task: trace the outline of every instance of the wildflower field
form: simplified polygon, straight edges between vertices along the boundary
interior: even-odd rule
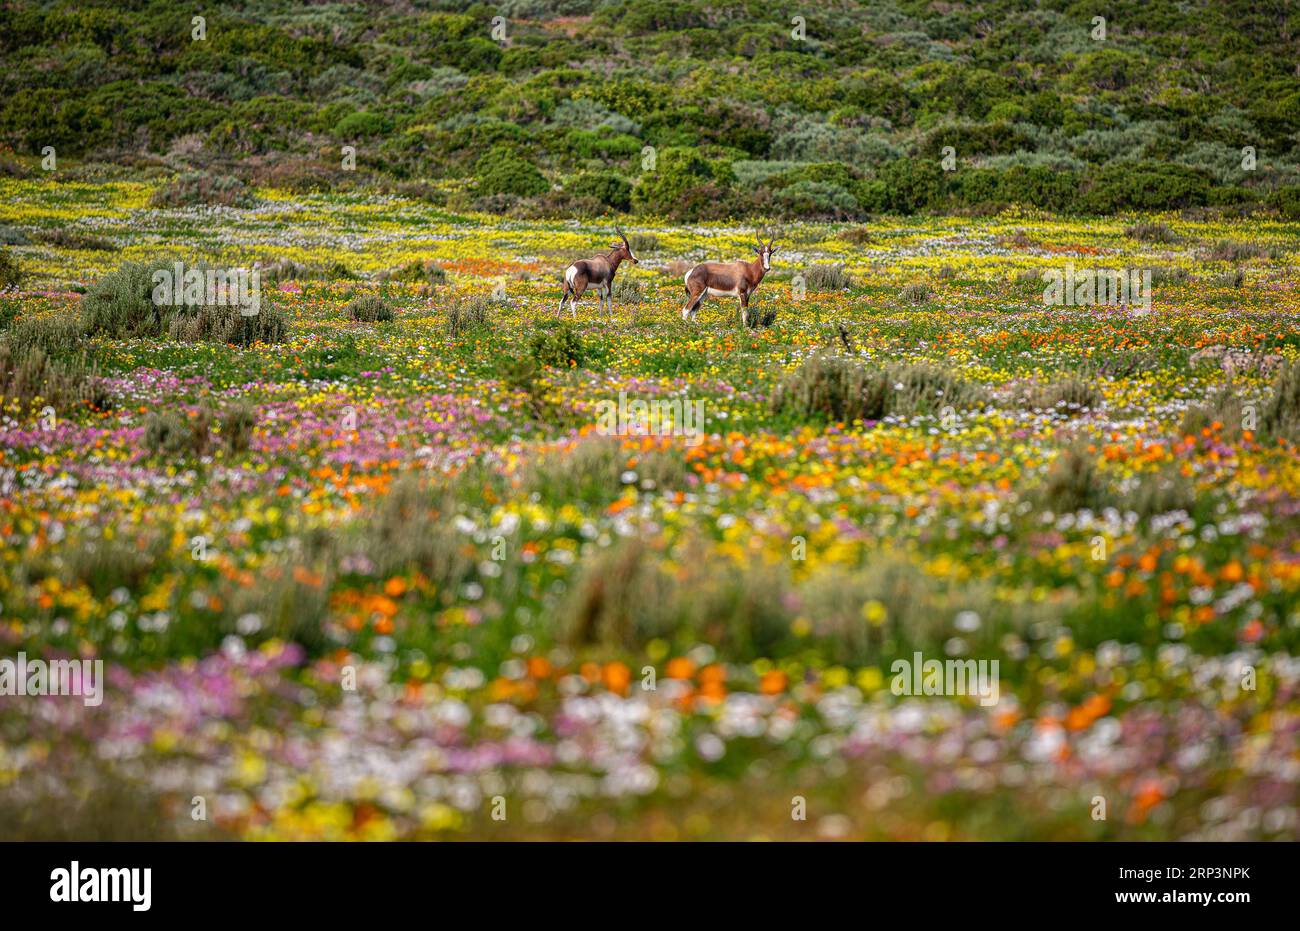
[[[25,278],[0,296],[0,655],[104,660],[103,700],[0,698],[0,835],[7,838],[476,839],[1296,839],[1300,760],[1300,428],[1300,227],[1277,219],[1192,219],[1183,214],[1067,220],[1020,210],[979,218],[885,218],[855,225],[790,222],[777,229],[774,262],[754,301],[762,325],[742,328],[734,299],[709,298],[694,324],[681,321],[683,271],[698,261],[751,255],[755,227],[623,224],[641,262],[620,270],[612,317],[598,315],[594,293],[557,318],[562,268],[610,241],[609,224],[500,219],[372,192],[306,195],[259,187],[252,207],[157,207],[152,182],[0,179],[0,220]],[[133,331],[105,321],[153,262],[260,268],[263,299],[252,329]],[[1066,266],[1152,270],[1151,306],[1045,306],[1042,273]],[[914,657],[998,662],[996,695],[899,694],[893,667]],[[703,434],[601,430],[596,411],[619,398],[703,403]]]

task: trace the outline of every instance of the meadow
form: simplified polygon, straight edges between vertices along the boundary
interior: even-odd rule
[[[1300,229],[1273,216],[1234,218],[1203,211],[1081,219],[1016,208],[981,217],[880,217],[862,223],[788,222],[772,227],[778,251],[754,302],[763,325],[742,328],[734,300],[709,299],[694,324],[681,321],[683,269],[700,260],[748,257],[757,225],[622,222],[641,261],[620,271],[610,320],[588,295],[576,316],[556,316],[563,266],[608,244],[609,222],[504,219],[371,190],[312,195],[265,187],[249,207],[160,206],[156,182],[0,178],[0,231],[23,279],[0,296],[0,651],[105,661],[104,701],[0,699],[0,836],[287,839],[1296,839],[1300,710],[1300,315]],[[141,294],[138,270],[174,260],[261,269],[261,312],[245,329],[112,315]],[[1073,266],[1152,270],[1152,306],[1045,306],[1042,272]],[[896,695],[892,664],[915,656],[999,662],[1000,697]],[[594,412],[619,397],[704,403],[704,435],[605,435]]]

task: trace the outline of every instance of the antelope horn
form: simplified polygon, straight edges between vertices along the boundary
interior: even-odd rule
[[[619,226],[615,223],[615,231],[626,244],[627,238]]]

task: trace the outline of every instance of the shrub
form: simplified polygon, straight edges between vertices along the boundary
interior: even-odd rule
[[[310,263],[300,263],[288,258],[282,258],[277,260],[256,262],[253,267],[258,270],[263,283],[273,284],[283,281],[332,280],[355,280],[359,277],[340,261],[336,261],[329,265]]]
[[[366,294],[352,300],[345,306],[345,314],[353,320],[365,322],[390,322],[395,319],[395,314],[392,308],[381,296],[373,294]]]
[[[1244,411],[1245,403],[1236,393],[1229,389],[1225,389],[1216,395],[1210,403],[1206,404],[1189,406],[1182,419],[1179,429],[1179,436],[1200,436],[1207,430],[1214,431],[1216,423],[1222,437],[1231,441],[1240,437],[1245,423]]]
[[[1281,214],[1284,218],[1294,221],[1300,221],[1300,185],[1291,185],[1278,188],[1270,196],[1269,201]]]
[[[555,450],[536,457],[520,472],[520,484],[523,491],[544,501],[563,501],[603,507],[619,497],[627,486],[634,485],[646,490],[672,491],[686,488],[691,474],[680,451],[674,447],[643,449],[624,449],[621,438],[595,435],[578,440],[572,448]]]
[[[534,165],[508,150],[494,149],[480,158],[475,169],[475,175],[478,181],[475,191],[479,197],[489,197],[497,195],[510,195],[518,197],[527,197],[542,194],[550,189],[550,185]]]
[[[38,231],[34,234],[39,242],[62,248],[92,251],[112,251],[117,248],[116,244],[109,240],[81,231],[59,227],[51,229]]]
[[[7,245],[27,245],[31,240],[19,227],[6,225],[0,227],[0,246]]]
[[[1069,377],[1062,380],[1034,386],[1025,401],[1031,409],[1061,412],[1068,416],[1100,408],[1102,404],[1102,396],[1096,387],[1086,380],[1076,377]]]
[[[106,275],[87,292],[81,303],[81,319],[86,332],[117,337],[166,337],[179,341],[206,340],[247,346],[257,342],[276,343],[287,337],[288,325],[284,311],[261,301],[257,314],[245,315],[240,307],[221,304],[190,305],[154,304],[155,273],[173,274],[174,263],[164,260],[154,260],[148,263],[130,262]],[[206,271],[202,266],[188,266],[187,270]]]
[[[639,257],[643,254],[650,254],[656,252],[660,247],[660,242],[657,236],[653,234],[643,233],[633,233],[628,237],[628,241],[634,253]]]
[[[1178,242],[1179,238],[1170,227],[1163,223],[1155,222],[1139,222],[1127,228],[1124,234],[1131,238],[1146,242],[1169,244]]]
[[[221,415],[218,422],[221,439],[233,453],[243,452],[249,448],[257,420],[256,410],[250,405],[243,403],[236,403],[227,408]]]
[[[782,215],[791,218],[839,220],[858,216],[861,211],[857,198],[847,189],[831,182],[799,181],[776,192],[775,201],[782,211]]]
[[[76,315],[62,313],[48,316],[24,318],[12,325],[4,335],[3,340],[20,356],[37,349],[52,357],[65,358],[82,348],[86,331]]]
[[[1265,406],[1260,419],[1261,433],[1267,436],[1285,438],[1292,443],[1300,443],[1300,363],[1291,362],[1282,368],[1274,382],[1272,395]]]
[[[631,207],[632,188],[631,184],[617,175],[607,172],[596,172],[579,175],[569,186],[569,192],[576,196],[590,198],[615,211],[626,211]]]
[[[932,160],[910,159],[898,159],[881,166],[873,180],[862,185],[858,193],[858,199],[863,208],[870,211],[909,214],[938,207],[945,197],[948,183],[941,166]]]
[[[529,354],[539,365],[565,369],[582,366],[585,356],[585,349],[579,332],[566,321],[554,328],[535,333],[530,340]]]
[[[248,208],[257,205],[257,200],[240,179],[226,175],[214,175],[203,172],[187,172],[154,191],[150,198],[150,205],[156,207],[217,206]]]
[[[1176,511],[1192,513],[1195,508],[1197,498],[1195,484],[1175,466],[1168,466],[1153,472],[1144,473],[1131,483],[1126,483],[1116,490],[1113,506],[1135,513],[1140,517],[1147,518]]]
[[[808,289],[819,292],[838,291],[852,287],[852,280],[841,265],[835,265],[814,265],[803,271],[805,283]]]
[[[454,298],[448,305],[446,327],[449,337],[456,339],[471,331],[484,328],[491,324],[491,299],[484,295]]]
[[[900,294],[900,298],[908,303],[917,304],[923,304],[933,299],[934,295],[933,289],[928,285],[924,283],[911,283],[904,287]]]
[[[244,316],[238,307],[213,305],[182,309],[170,317],[165,333],[170,340],[178,342],[192,342],[203,341],[228,344],[246,348],[258,343],[271,345],[282,342],[287,338],[288,328],[287,317],[281,308],[269,306],[264,301],[257,314]]]
[[[810,356],[799,368],[785,375],[777,385],[770,403],[775,412],[792,414],[802,419],[826,419],[839,422],[877,421],[889,416],[911,416],[936,413],[946,407],[961,409],[982,406],[987,399],[983,389],[956,376],[946,369],[930,364],[898,364],[879,369],[870,369],[853,360],[825,354]]]
[[[455,497],[446,489],[433,486],[415,475],[408,474],[396,479],[385,494],[376,501],[363,521],[358,523],[360,530],[355,540],[349,541],[350,547],[364,554],[376,573],[386,578],[392,575],[419,572],[438,586],[458,585],[472,569],[473,560],[449,525],[455,511]]]
[[[726,164],[716,165],[694,148],[666,147],[659,152],[655,171],[646,173],[633,191],[633,204],[639,211],[685,220],[699,219],[720,208],[716,202],[731,179],[730,169]]]
[[[635,279],[625,276],[617,279],[612,289],[612,296],[615,301],[622,304],[639,304],[644,301],[645,297],[641,283]]]
[[[260,187],[282,190],[300,194],[326,193],[347,186],[358,172],[341,170],[335,163],[297,158],[277,159],[268,165],[257,167],[246,174],[250,181]]]
[[[116,337],[160,335],[164,326],[164,311],[153,304],[154,273],[158,271],[172,272],[172,263],[164,260],[155,260],[148,263],[130,262],[107,274],[90,288],[81,302],[82,321],[89,334],[102,333]]]
[[[143,439],[144,446],[151,455],[161,455],[171,459],[203,458],[212,448],[211,424],[212,420],[211,411],[201,406],[191,415],[178,411],[151,412],[146,418]]]
[[[17,259],[6,249],[0,249],[0,290],[18,287],[23,277],[21,266]]]
[[[66,416],[82,406],[101,411],[112,406],[95,370],[80,356],[55,358],[37,345],[15,345],[7,338],[0,341],[0,398],[5,406],[14,405],[21,411],[30,413],[47,406]]]
[[[1220,240],[1210,249],[1208,256],[1211,260],[1235,263],[1259,258],[1270,259],[1275,258],[1273,250],[1263,245],[1251,242],[1227,240]]]
[[[679,554],[658,553],[651,545],[634,536],[605,551],[583,566],[558,617],[564,618],[559,639],[578,648],[597,643],[625,650],[643,650],[649,641],[662,638],[683,650],[700,643],[708,643],[741,660],[774,655],[790,638],[790,618],[783,575],[767,565],[750,569],[706,559],[702,544],[686,540]]]
[[[446,284],[447,278],[445,270],[440,266],[430,261],[413,260],[405,265],[389,271],[386,276],[392,280],[421,283],[432,287]]]
[[[1118,162],[1104,166],[1085,179],[1078,206],[1085,213],[1106,214],[1129,210],[1167,210],[1207,204],[1212,183],[1207,174],[1197,169],[1158,162]]]
[[[1050,464],[1041,483],[1036,487],[1032,496],[1039,507],[1058,513],[1069,513],[1086,508],[1100,512],[1112,499],[1113,495],[1105,478],[1099,469],[1096,457],[1080,443],[1063,448]]]
[[[1152,269],[1152,285],[1156,286],[1186,283],[1190,278],[1190,272],[1184,267],[1178,266],[1170,267],[1165,265]]]

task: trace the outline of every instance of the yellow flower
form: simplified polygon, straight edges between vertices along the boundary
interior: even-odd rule
[[[862,616],[868,623],[878,627],[884,624],[887,617],[887,610],[883,604],[877,600],[873,599],[865,602],[862,607],[861,612]]]

